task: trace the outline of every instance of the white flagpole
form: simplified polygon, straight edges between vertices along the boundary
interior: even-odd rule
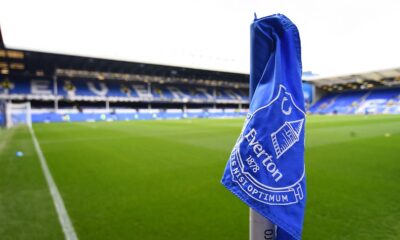
[[[250,220],[249,218],[250,226],[249,232],[250,234],[250,240],[274,240],[275,238],[276,232],[275,225],[270,221],[259,214],[252,209],[250,207]]]

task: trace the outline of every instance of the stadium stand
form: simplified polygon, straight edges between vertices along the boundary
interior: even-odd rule
[[[314,95],[314,102],[308,110],[310,114],[400,114],[400,68],[392,68],[382,70],[351,74],[349,75],[319,77],[318,75],[310,76],[303,76],[303,80],[310,84],[315,88]]]
[[[0,53],[0,112],[4,112],[4,102],[22,103],[31,102],[32,122],[91,121],[107,121],[147,119],[217,118],[246,116],[248,106],[248,75],[243,74],[194,69],[179,67],[100,59],[2,48]],[[400,78],[399,69],[390,69],[378,73],[374,72],[357,75],[313,80],[305,79],[303,89],[306,106],[309,114],[389,114],[400,113]],[[24,113],[14,113],[15,122],[24,120]],[[0,114],[0,124],[4,126],[5,120],[4,114]]]
[[[31,113],[33,122],[88,121],[110,121],[119,120],[181,118],[230,117],[244,116],[247,112],[248,102],[248,75],[186,68],[100,59],[9,49],[0,49],[0,101],[12,102],[16,103],[30,101],[32,106]],[[23,114],[14,113],[14,118],[18,123],[18,118],[23,119]],[[4,121],[4,114],[0,118],[0,123]]]
[[[339,93],[330,93],[323,97],[309,109],[310,113],[315,114],[400,114],[400,88],[391,88],[389,89],[379,89],[359,91],[351,91]]]
[[[69,80],[60,80],[57,90],[57,95],[52,87],[51,80],[45,79],[34,79],[26,81],[22,79],[11,81],[8,79],[3,79],[0,83],[0,98],[16,100],[53,100],[57,98],[58,100],[79,101],[87,101],[136,102],[142,102],[146,101],[157,102],[192,102],[207,103],[222,102],[227,103],[244,102],[248,101],[248,97],[245,92],[235,89],[216,89],[213,94],[213,89],[205,87],[199,87],[168,85],[162,85],[154,86],[150,91],[143,83],[130,83],[115,81],[109,82],[105,81],[101,82],[90,80],[85,81]],[[151,119],[178,118],[192,118],[196,117],[200,118],[211,117],[233,117],[242,116],[247,113],[245,110],[233,109],[185,109],[168,109],[164,110],[158,109],[120,109],[122,108],[111,109],[100,106],[96,109],[62,109],[57,110],[42,108],[38,105],[32,112],[32,122],[39,122],[81,121],[120,120]]]
[[[22,78],[15,78],[11,80],[7,78],[0,81],[0,97],[12,99],[26,99],[31,100],[40,99],[44,100],[49,99],[54,99],[56,95],[61,99],[68,99],[74,101],[79,101],[83,100],[92,101],[142,101],[146,100],[155,101],[176,101],[180,102],[184,101],[189,102],[193,101],[208,102],[206,101],[215,102],[248,102],[248,96],[245,91],[235,89],[219,88],[215,88],[215,94],[213,89],[209,87],[199,87],[172,85],[153,85],[150,91],[146,85],[140,82],[113,81],[83,80],[74,80],[64,79],[58,81],[57,94],[53,86],[52,80],[41,78],[36,78],[27,80]]]

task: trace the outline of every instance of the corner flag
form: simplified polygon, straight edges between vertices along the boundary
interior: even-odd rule
[[[305,202],[305,198],[304,137],[305,121],[304,102],[301,81],[302,72],[300,40],[297,27],[286,17],[282,13],[254,20],[251,26],[251,58],[250,81],[250,104],[249,111],[240,135],[231,153],[221,182],[229,190],[254,210],[277,225],[277,240],[292,239],[301,239]]]

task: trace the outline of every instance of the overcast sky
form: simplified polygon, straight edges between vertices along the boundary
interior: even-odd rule
[[[0,0],[0,22],[6,47],[134,61],[246,73],[249,72],[249,28],[255,11],[259,17],[276,13],[284,13],[299,27],[302,45],[303,71],[312,71],[322,76],[354,73],[400,66],[400,0],[366,0],[362,1],[334,0],[176,0],[87,1],[81,0],[38,0],[32,1]]]

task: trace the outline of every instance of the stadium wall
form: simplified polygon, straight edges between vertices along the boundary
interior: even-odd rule
[[[188,109],[184,111],[180,109],[170,109],[166,110],[154,109],[143,109],[139,110],[125,109],[118,109],[111,112],[104,109],[88,109],[81,112],[77,110],[61,110],[54,112],[50,109],[37,109],[32,111],[32,122],[37,123],[66,122],[79,122],[120,121],[145,120],[179,119],[202,118],[230,118],[243,117],[247,114],[247,110],[231,109]],[[13,121],[17,123],[20,122],[24,122],[26,115],[21,112],[15,112],[13,115]],[[3,114],[0,118],[0,122],[4,122],[4,117]]]

